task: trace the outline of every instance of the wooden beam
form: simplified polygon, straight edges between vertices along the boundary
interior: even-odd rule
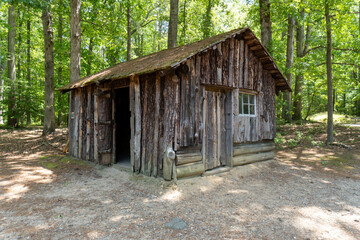
[[[240,155],[233,157],[233,166],[237,166],[255,162],[269,160],[274,158],[274,156],[275,156],[273,151],[269,151],[271,152],[264,152],[252,154]]]
[[[233,156],[235,156],[253,153],[266,152],[271,151],[275,149],[275,146],[273,142],[269,142],[267,143],[249,144],[243,144],[236,146],[234,146]]]
[[[205,171],[204,164],[203,166],[202,160],[201,162],[186,164],[181,166],[177,166],[176,168],[177,178],[182,178],[186,177],[197,176],[202,175]]]
[[[250,50],[254,51],[263,49],[262,48],[262,47],[259,43],[258,45],[251,46],[250,49]]]

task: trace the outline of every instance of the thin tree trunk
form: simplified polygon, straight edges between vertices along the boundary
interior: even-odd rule
[[[55,131],[55,122],[54,99],[54,61],[53,38],[52,19],[51,14],[48,8],[43,11],[42,16],[44,39],[45,65],[45,101],[44,122],[43,135],[46,135]]]
[[[17,81],[21,80],[21,65],[22,37],[21,31],[22,27],[22,23],[21,14],[20,9],[21,11],[21,5],[18,5],[18,26],[19,24],[18,33],[18,47],[17,66],[17,73],[16,71],[17,77]],[[17,98],[17,102],[18,104],[17,109],[17,113],[16,118],[17,116],[17,122],[20,123],[21,128],[23,125],[23,110],[21,105],[22,101],[22,84],[18,84],[18,82],[16,85],[18,93]],[[20,113],[21,111],[21,115],[20,117]]]
[[[63,47],[63,23],[64,19],[62,13],[63,13],[62,10],[63,1],[61,0],[59,3],[60,9],[60,13],[58,17],[58,21],[59,25],[58,30],[59,53],[60,64],[59,65],[57,71],[57,75],[58,85],[60,86],[62,85],[63,73],[62,61],[63,57],[62,51]],[[62,122],[62,114],[61,107],[62,99],[62,95],[60,92],[57,97],[58,114],[57,119],[57,125],[60,126]]]
[[[332,73],[332,66],[331,62],[332,50],[332,40],[331,25],[329,9],[329,0],[325,0],[325,8],[326,28],[327,42],[326,53],[327,51],[326,57],[327,79],[327,87],[328,99],[327,108],[328,112],[327,129],[327,142],[332,142],[334,141],[333,130],[333,94]]]
[[[30,125],[31,123],[31,113],[30,109],[31,105],[31,100],[29,96],[30,95],[31,83],[31,71],[30,67],[31,61],[31,21],[30,16],[29,14],[27,21],[27,56],[26,63],[27,73],[26,77],[27,81],[27,93],[26,100],[27,98],[26,111],[26,125]]]
[[[186,27],[187,29],[186,20],[186,0],[184,0],[183,11],[183,23],[182,36],[182,40],[183,44],[186,44]]]
[[[89,52],[88,61],[87,70],[86,72],[87,76],[91,75],[92,64],[93,56],[92,58],[93,52],[93,37],[91,37],[89,41]]]
[[[205,15],[203,30],[203,38],[205,39],[210,37],[211,19],[211,11],[213,4],[213,0],[208,0],[208,3]]]
[[[302,120],[302,86],[304,77],[303,76],[302,68],[301,65],[299,70],[298,68],[298,72],[295,79],[294,100],[294,114],[293,119],[296,120]],[[300,15],[301,19],[297,19],[296,22],[296,52],[297,58],[303,58],[304,54],[304,42],[305,38],[304,27],[302,21],[304,17],[304,10],[301,10]]]
[[[261,40],[262,44],[266,47],[269,52],[271,53],[272,49],[272,35],[271,22],[270,5],[270,1],[268,0],[259,0],[260,10],[260,15],[261,35]]]
[[[14,5],[10,5],[8,11],[8,24],[9,28],[8,35],[8,75],[10,90],[8,96],[8,108],[7,125],[13,127],[17,127],[16,108],[16,79],[15,56],[15,41],[16,27],[15,14]]]
[[[177,46],[177,37],[178,19],[178,6],[179,0],[170,0],[170,17],[168,31],[168,48],[173,48]]]
[[[1,61],[2,57],[1,52],[2,47],[0,43],[0,123],[1,125],[4,124],[3,115],[3,107],[2,105],[3,101],[4,85],[4,67]]]
[[[81,0],[71,0],[71,17],[70,22],[71,42],[70,65],[70,82],[73,82],[80,79],[81,67]]]
[[[131,35],[132,37],[131,28],[131,5],[129,1],[127,8],[127,61],[131,60]]]
[[[162,46],[161,45],[162,30],[162,23],[163,22],[159,21],[159,34],[158,32],[159,36],[158,47],[158,51],[160,51]]]
[[[293,66],[294,56],[294,40],[295,36],[294,29],[295,21],[295,17],[289,15],[288,20],[288,24],[287,45],[286,66],[286,76],[289,84],[291,87],[292,81],[292,74],[291,70]],[[284,92],[283,97],[284,103],[282,111],[282,116],[287,122],[291,122],[292,119],[291,114],[291,105],[292,101],[291,92]]]

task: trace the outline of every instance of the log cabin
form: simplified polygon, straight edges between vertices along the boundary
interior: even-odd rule
[[[119,64],[69,84],[59,89],[63,93],[70,92],[69,141],[69,156],[106,165],[127,162],[132,172],[163,178],[168,180],[225,171],[233,167],[258,161],[274,159],[275,114],[275,95],[280,91],[291,91],[289,84],[264,46],[249,28],[238,29],[187,45],[165,50]]]

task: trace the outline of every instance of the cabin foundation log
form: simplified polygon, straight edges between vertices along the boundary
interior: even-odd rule
[[[198,162],[186,164],[179,166],[176,167],[176,172],[178,180],[180,178],[182,178],[195,176],[199,176],[202,175],[205,171],[204,165],[202,161],[200,161]]]

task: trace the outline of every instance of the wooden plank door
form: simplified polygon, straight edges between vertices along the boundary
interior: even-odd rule
[[[226,147],[225,140],[226,142],[225,115],[225,92],[223,91],[205,90],[204,111],[205,132],[204,133],[204,158],[205,170],[207,170],[226,165]]]
[[[108,93],[98,96],[97,101],[98,99],[98,143],[99,163],[104,165],[108,165],[112,164],[112,156],[113,126],[113,117],[112,110],[113,112],[111,94],[109,91]]]

